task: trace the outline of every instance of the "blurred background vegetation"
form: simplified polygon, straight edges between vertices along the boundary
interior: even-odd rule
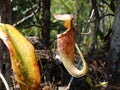
[[[72,14],[74,17],[74,25],[76,29],[76,40],[83,52],[86,53],[90,50],[96,49],[100,49],[103,46],[104,42],[104,38],[108,33],[112,27],[114,18],[115,6],[115,2],[112,0],[97,0],[99,1],[93,0],[66,0],[68,1],[60,0],[53,0],[49,1],[49,0],[46,2],[50,2],[50,9],[49,7],[50,13],[50,32],[48,29],[48,31],[50,35],[50,48],[54,48],[54,46],[56,42],[56,38],[57,34],[62,32],[65,30],[62,24],[64,22],[60,21],[59,22],[53,17],[55,13],[56,14]],[[44,0],[13,0],[12,3],[12,23],[26,36],[36,36],[40,38],[42,41],[42,25],[43,23],[42,16],[44,12],[44,10],[42,10]],[[24,20],[20,22],[22,23],[16,23],[21,20]]]

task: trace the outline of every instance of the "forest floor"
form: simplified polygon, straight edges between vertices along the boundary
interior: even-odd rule
[[[104,45],[101,49],[88,52],[84,57],[88,65],[88,73],[84,76],[79,78],[75,78],[70,75],[64,67],[60,59],[55,57],[57,56],[58,58],[57,52],[55,49],[51,50],[41,50],[40,45],[40,44],[39,40],[35,39],[37,40],[32,40],[35,42],[32,42],[36,50],[36,56],[37,56],[41,71],[42,75],[41,89],[39,90],[120,90],[120,74],[117,75],[119,76],[115,76],[113,80],[110,67],[111,69],[110,61],[108,56],[109,56],[108,52],[109,48],[107,44]],[[82,64],[80,56],[76,53],[75,54],[75,65],[77,66],[79,62],[81,64],[77,67],[80,69],[82,69]]]
[[[36,54],[40,68],[41,74],[42,79],[41,80],[40,90],[120,90],[120,72],[119,74],[113,73],[111,73],[111,68],[110,61],[108,55],[109,55],[106,47],[104,47],[98,50],[95,50],[94,53],[89,52],[86,54],[84,54],[84,57],[88,65],[88,72],[85,76],[78,78],[72,77],[67,71],[64,67],[61,61],[58,57],[57,51],[55,49],[49,50],[42,50],[40,47],[40,45],[36,45],[34,42],[33,45],[34,45],[36,50]],[[82,65],[81,58],[78,53],[75,52],[75,57],[74,61],[76,66],[80,69],[82,69],[83,66]],[[14,88],[16,89],[10,89],[13,90],[20,90],[17,88],[18,89]],[[4,90],[6,89],[2,89],[0,90]],[[112,76],[115,75],[114,77]],[[40,44],[39,42],[38,44]],[[78,64],[79,62],[79,66]]]
[[[113,81],[111,74],[109,72],[110,65],[109,64],[108,57],[106,57],[105,53],[97,53],[93,55],[89,54],[85,55],[85,58],[88,64],[89,71],[88,72],[85,76],[79,78],[75,78],[70,75],[66,70],[63,65],[61,61],[55,58],[55,51],[52,51],[52,59],[50,56],[49,51],[48,51],[41,50],[36,52],[39,53],[40,59],[40,65],[42,65],[41,69],[42,73],[42,79],[41,90],[120,90],[120,83],[112,83]],[[78,54],[75,54],[75,64],[77,65],[78,61],[79,62],[81,63],[79,67],[82,69],[82,65],[81,59]],[[119,79],[118,81],[120,81]]]

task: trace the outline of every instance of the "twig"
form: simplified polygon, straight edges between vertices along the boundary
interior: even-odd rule
[[[32,3],[29,1],[31,7],[31,11],[32,10],[35,17],[38,23],[40,24],[40,20],[38,14],[37,16],[33,7],[32,8]]]
[[[0,73],[0,77],[4,84],[6,88],[6,90],[10,90],[9,86],[7,82],[1,72]]]
[[[116,16],[113,14],[107,13],[109,14],[106,14],[100,17],[100,19],[101,19],[107,16]]]
[[[34,9],[39,5],[36,4],[32,6],[32,9],[31,7],[29,8],[25,11],[24,10],[24,14],[25,14],[32,10],[33,9]]]
[[[87,21],[85,28],[82,29],[82,31],[83,31],[88,28],[89,25],[94,14],[94,11],[96,10],[92,9],[91,13],[88,20]],[[91,33],[91,31],[90,29],[87,33],[83,33],[83,32],[80,34],[87,34],[87,35]]]
[[[108,2],[105,0],[101,0],[102,2],[109,6],[110,6]]]
[[[29,15],[19,21],[12,25],[15,26],[16,26],[24,22],[30,18],[34,16],[34,13],[31,14]],[[36,12],[35,13],[37,13],[38,9],[34,11]]]
[[[89,23],[91,20],[94,14],[94,11],[96,10],[92,9],[91,14],[87,22]]]

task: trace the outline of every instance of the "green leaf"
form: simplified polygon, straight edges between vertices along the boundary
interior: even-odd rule
[[[86,77],[86,81],[92,88],[93,86],[92,79],[90,77]]]

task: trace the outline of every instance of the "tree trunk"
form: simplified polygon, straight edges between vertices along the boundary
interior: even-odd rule
[[[0,22],[5,23],[9,23],[10,25],[11,21],[11,0],[0,0]]]
[[[42,40],[44,49],[48,49],[50,45],[50,0],[42,0]]]
[[[92,44],[90,49],[91,53],[95,52],[98,47],[98,43],[97,38],[99,30],[99,28],[100,18],[98,9],[97,5],[98,1],[96,0],[91,0],[93,9],[94,9],[94,13],[95,19],[94,26],[93,39],[94,40]]]
[[[112,29],[112,31],[113,29],[111,38],[110,53],[109,57],[110,55],[110,61],[111,65],[110,70],[112,74],[113,80],[114,78],[114,83],[115,83],[119,82],[120,84],[120,0],[117,0],[117,5],[116,9],[115,16],[114,24]]]
[[[11,67],[9,55],[8,50],[5,45],[4,45],[2,41],[0,41],[0,70],[5,77],[8,83],[10,84],[11,82],[10,77],[11,79],[10,75],[11,77]],[[9,23],[10,25],[11,21],[11,0],[0,0],[0,22],[3,23]],[[4,86],[1,81],[0,79],[0,90],[5,90]]]

